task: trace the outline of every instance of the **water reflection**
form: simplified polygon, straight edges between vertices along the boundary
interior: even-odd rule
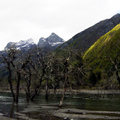
[[[42,95],[35,98],[36,99],[32,102],[27,103],[24,98],[25,98],[24,94],[20,94],[19,104],[17,105],[12,103],[12,97],[10,93],[0,93],[0,113],[1,113],[5,116],[12,118],[16,118],[19,120],[25,120],[27,118],[31,118],[43,120],[63,120],[62,118],[59,118],[52,115],[52,112],[59,109],[58,104],[59,106],[59,101],[61,97],[60,95],[55,95],[57,96],[51,95],[50,95],[48,100],[46,102],[45,98],[46,97]],[[88,110],[93,110],[98,111],[96,110],[103,111],[120,111],[120,95],[108,95],[104,97],[103,96],[82,94],[83,95],[66,95],[64,100],[63,107],[62,109],[67,108],[74,108]],[[40,106],[45,106],[43,107]],[[22,116],[24,115],[24,117]],[[22,118],[26,118],[24,119]]]

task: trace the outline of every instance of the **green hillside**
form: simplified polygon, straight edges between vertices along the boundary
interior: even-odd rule
[[[86,61],[87,65],[90,67],[92,67],[96,69],[96,68],[100,69],[104,69],[104,70],[109,68],[113,66],[112,65],[110,61],[110,56],[113,60],[117,57],[115,56],[120,52],[118,52],[120,48],[120,24],[119,24],[116,26],[110,31],[104,35],[93,44],[86,52],[83,57],[84,61]]]

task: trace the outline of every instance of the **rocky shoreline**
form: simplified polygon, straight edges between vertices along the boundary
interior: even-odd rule
[[[92,90],[83,89],[79,90],[66,90],[65,94],[120,94],[120,90]],[[56,93],[57,94],[62,94],[63,90],[59,89],[61,90],[57,90]],[[50,95],[51,94],[55,94],[53,92],[53,90],[49,90]],[[44,91],[40,92],[44,94],[46,92]]]
[[[82,89],[80,90],[66,90],[65,94],[71,94],[69,95],[73,94],[77,95],[78,94],[120,94],[120,90],[92,90]],[[63,90],[61,89],[57,89],[56,92],[56,94],[62,94],[63,92]],[[54,93],[53,89],[49,89],[48,92],[50,94],[54,94]],[[9,90],[0,90],[0,92],[4,92],[11,93],[11,91]],[[45,90],[41,90],[40,93],[40,94],[44,94],[47,92]],[[24,90],[20,90],[20,93],[25,93],[25,91]]]
[[[88,110],[76,109],[61,109],[54,112],[54,114],[55,116],[64,118],[73,119],[108,119],[113,120],[120,119],[120,112],[105,111],[92,111]]]

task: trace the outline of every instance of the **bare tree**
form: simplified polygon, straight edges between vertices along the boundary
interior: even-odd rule
[[[34,55],[34,59],[30,61],[32,62],[28,63],[30,64],[29,72],[29,78],[31,75],[31,70],[30,69],[34,69],[32,71],[34,70],[34,74],[38,80],[34,81],[33,85],[31,85],[35,87],[32,88],[31,94],[29,100],[33,100],[34,99],[36,95],[38,95],[40,90],[41,84],[45,79],[46,70],[47,68],[47,64],[46,64],[44,56],[41,49],[39,48],[35,48],[36,53],[35,51]]]
[[[21,66],[23,77],[24,75],[24,79],[26,84],[25,88],[26,96],[26,100],[29,101],[31,97],[31,89],[30,91],[31,86],[32,76],[34,73],[30,64],[31,64],[32,60],[31,61],[33,54],[32,52],[29,52],[24,55],[25,56],[24,59],[24,63],[22,67]]]
[[[61,86],[59,85],[62,78],[63,78],[62,72],[63,62],[62,64],[62,59],[58,57],[57,56],[53,51],[50,55],[49,53],[49,56],[47,56],[48,61],[47,65],[48,71],[49,69],[49,74],[46,76],[49,76],[50,81],[51,79],[53,89],[54,91],[54,95],[56,95],[56,89]]]
[[[60,105],[58,106],[62,107],[64,97],[66,89],[66,85],[68,81],[68,69],[69,63],[68,62],[69,58],[65,60],[64,63],[64,80],[63,89],[63,93],[62,97],[60,101]]]
[[[79,86],[84,85],[84,81],[83,77],[87,78],[87,77],[85,73],[85,68],[84,70],[85,66],[85,63],[83,62],[82,55],[80,51],[79,51],[75,53],[74,58],[74,63],[72,67],[72,73],[71,73],[73,77],[75,80],[76,84],[74,85],[77,87],[81,87]]]
[[[120,86],[120,81],[119,70],[118,66],[119,62],[119,57],[120,57],[118,53],[116,53],[116,55],[114,59],[113,58],[109,56],[109,59],[114,66],[116,75],[116,79],[118,80]]]
[[[117,81],[118,79],[119,86],[120,84],[120,78],[119,74],[120,68],[119,70],[120,60],[120,48],[117,44],[114,51],[113,50],[111,51],[112,50],[107,51],[107,56],[104,57],[106,58],[110,61],[113,66],[115,70],[116,76]],[[113,53],[114,52],[116,53]]]
[[[13,46],[6,51],[8,53],[4,55],[2,55],[3,59],[3,63],[6,64],[6,68],[7,68],[9,73],[8,78],[8,82],[10,86],[10,88],[13,98],[13,102],[16,102],[16,98],[17,100],[16,96],[17,97],[14,92],[13,87],[12,73],[13,68],[11,64],[12,63],[16,60],[16,55],[17,51],[15,47]]]
[[[73,52],[71,48],[68,48],[67,53],[68,51],[67,55],[63,60],[63,72],[64,78],[63,87],[63,91],[62,98],[61,98],[59,106],[62,107],[63,102],[65,93],[66,92],[66,88],[67,84],[69,81],[68,77],[70,73],[71,69],[69,68],[71,68],[70,63],[71,58],[72,60],[72,56]],[[67,58],[67,56],[68,56],[68,57]]]
[[[13,97],[13,102],[14,102],[18,103],[19,97],[19,91],[20,87],[21,75],[23,74],[23,70],[24,70],[26,66],[29,62],[28,58],[25,60],[22,59],[22,54],[19,52],[18,51],[15,47],[15,46],[10,47],[7,51],[7,55],[2,55],[4,62],[4,64],[8,65],[7,66],[8,72],[9,70],[8,81],[10,85],[10,89]],[[13,76],[16,83],[16,93],[14,93],[13,86]],[[17,77],[14,77],[15,76]],[[14,86],[15,88],[15,85]]]

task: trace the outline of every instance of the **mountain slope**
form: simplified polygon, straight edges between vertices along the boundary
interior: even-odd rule
[[[116,14],[116,15],[109,19],[104,20],[87,29],[79,33],[74,36],[69,40],[60,46],[59,49],[62,49],[66,47],[67,46],[69,46],[75,49],[81,50],[83,52],[85,51],[95,42],[102,36],[108,32],[118,24],[120,23],[120,14]]]
[[[89,66],[91,67],[106,69],[111,67],[111,64],[109,58],[110,57],[114,60],[116,56],[120,49],[120,24],[118,24],[118,25],[114,27],[114,28],[99,39],[87,50],[83,57],[84,61],[86,61]]]

